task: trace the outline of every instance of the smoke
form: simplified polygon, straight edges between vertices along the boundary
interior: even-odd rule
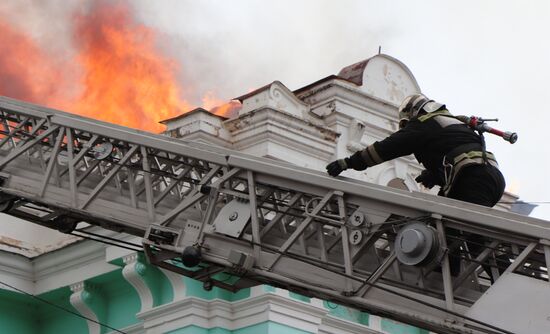
[[[182,65],[185,70],[184,76],[180,80],[196,89],[195,95],[210,90],[214,95],[228,99],[238,96],[276,80],[280,80],[291,89],[296,89],[329,75],[338,73],[341,68],[374,55],[378,50],[378,46],[390,39],[394,31],[390,24],[385,23],[375,24],[382,20],[372,14],[379,5],[353,1],[304,0],[300,1],[282,0],[268,3],[254,0],[224,1],[207,0],[201,1],[170,0],[159,2],[152,6],[149,1],[141,0],[136,3],[137,12],[141,20],[163,32],[170,44],[164,46]],[[373,22],[373,28],[365,28],[367,20]]]
[[[67,42],[63,24],[47,22],[40,14],[48,13],[61,18],[61,14],[49,7],[45,7],[43,2],[34,6],[30,6],[31,1],[3,1],[0,6],[0,44],[2,48],[0,55],[0,94],[37,103],[59,108],[67,107],[66,102],[74,92],[71,82],[74,78],[75,70],[71,63],[66,61],[71,55],[63,45]],[[60,22],[66,22],[63,18]]]

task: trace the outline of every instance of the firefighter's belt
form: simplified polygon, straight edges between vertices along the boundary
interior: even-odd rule
[[[460,154],[450,161],[449,162],[453,165],[455,170],[471,164],[483,164],[485,163],[483,155],[483,152],[479,151],[472,151]],[[486,163],[498,168],[498,164],[494,155],[490,152],[486,152]]]
[[[485,158],[479,144],[466,144],[458,147],[446,155],[444,163],[445,179],[446,183],[443,189],[443,194],[448,195],[455,180],[465,166],[488,164],[498,168],[498,164],[494,155],[490,152],[485,152]],[[467,150],[472,148],[474,150]],[[460,152],[462,153],[455,153]]]

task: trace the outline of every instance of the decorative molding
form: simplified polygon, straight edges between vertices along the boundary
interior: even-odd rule
[[[5,281],[29,293],[35,294],[39,294],[76,283],[99,275],[117,269],[117,267],[106,263],[104,253],[105,246],[96,242],[86,241],[81,242],[67,246],[62,249],[30,259],[22,255],[15,254],[8,252],[0,251],[0,276]]]
[[[268,108],[250,112],[236,119],[226,121],[225,124],[228,130],[232,133],[233,148],[242,151],[257,149],[262,145],[279,145],[289,151],[310,157],[319,160],[325,161],[332,157],[336,143],[339,134],[333,130],[327,127],[318,125],[313,123],[283,112]]]
[[[157,307],[148,311],[139,313],[137,317],[143,321],[145,332],[164,333],[192,325],[208,329],[219,327],[229,330],[235,330],[270,321],[312,333],[378,333],[363,325],[335,318],[328,314],[328,310],[323,307],[322,301],[314,303],[308,303],[289,298],[287,290],[277,289],[273,292],[262,292],[261,287],[255,290],[252,297],[235,302],[230,302],[218,299],[209,301],[193,297]],[[337,330],[341,324],[343,329]]]
[[[269,96],[275,103],[276,108],[283,110],[298,117],[303,117],[309,110],[309,105],[305,103],[300,100],[285,86],[281,82],[275,81],[270,87],[269,92]]]
[[[105,247],[103,244],[86,240],[82,240],[76,244],[71,245],[57,251],[38,257],[33,260],[33,264],[35,271],[35,275],[38,280],[56,274],[60,271],[67,271],[77,267],[100,261],[104,263],[105,259],[104,251]]]
[[[331,128],[311,122],[286,112],[273,109],[274,108],[265,107],[250,112],[235,119],[231,119],[224,122],[226,127],[234,136],[244,131],[249,131],[254,128],[256,124],[266,120],[273,120],[282,125],[284,125],[283,129],[292,129],[297,130],[304,135],[326,139],[334,140],[339,136]]]
[[[83,316],[89,319],[91,319],[94,321],[86,320],[89,332],[89,334],[101,334],[101,327],[99,324],[99,319],[92,309],[88,306],[86,302],[89,302],[92,297],[90,292],[87,290],[88,286],[83,282],[79,282],[70,286],[71,291],[70,302],[73,307]]]
[[[312,111],[319,106],[327,103],[327,101],[334,100],[344,101],[360,110],[368,109],[374,113],[386,117],[390,117],[396,111],[398,106],[390,103],[377,97],[367,93],[360,88],[352,84],[339,80],[332,80],[319,87],[303,93],[299,94],[299,98],[303,101],[312,105],[310,107]],[[324,117],[328,116],[327,111],[331,111],[328,109],[324,112],[314,112],[317,117]],[[340,111],[338,108],[332,111]]]
[[[380,332],[370,327],[352,322],[347,320],[342,319],[329,315],[323,318],[318,330],[316,333],[321,334],[380,334]]]
[[[33,263],[35,270],[36,278],[40,279],[43,277],[55,274],[61,270],[71,270],[72,267],[85,266],[97,261],[105,262],[105,254],[107,246],[99,242],[80,239],[82,240],[58,250],[48,253],[33,259]],[[133,237],[126,234],[104,229],[96,226],[85,228],[88,231],[108,237],[120,239],[124,240]]]
[[[35,284],[31,261],[23,256],[4,251],[0,251],[0,280],[19,289],[31,294],[35,294]],[[0,290],[14,290],[6,286],[0,284]]]
[[[143,312],[152,309],[154,304],[153,301],[153,295],[143,276],[147,270],[146,266],[142,263],[138,261],[138,253],[133,253],[123,257],[122,260],[125,265],[122,271],[123,276],[134,288],[137,292],[139,296],[141,303],[141,312]]]
[[[69,246],[61,250],[45,255],[33,260],[36,293],[39,294],[82,281],[119,269],[119,267],[105,262],[105,245],[97,242],[85,240],[75,245]]]
[[[30,281],[34,280],[32,263],[29,259],[22,255],[0,250],[0,275],[6,275],[12,277]]]
[[[29,293],[40,294],[83,281],[90,278],[119,269],[119,267],[106,263],[106,257],[105,252],[106,246],[97,242],[84,240],[74,244],[68,245],[61,249],[30,259],[22,255],[16,254],[10,252],[0,251],[0,277],[6,282]],[[107,236],[125,239],[127,235],[94,227],[89,230],[95,233],[100,233]]]
[[[255,91],[238,98],[242,103],[242,107],[239,111],[238,115],[241,117],[247,113],[266,108],[273,108],[277,110],[291,114],[297,117],[302,118],[309,112],[309,105],[298,99],[294,93],[288,89],[285,85],[278,81],[274,81],[274,82]]]

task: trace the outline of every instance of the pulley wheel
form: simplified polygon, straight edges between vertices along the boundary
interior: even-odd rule
[[[401,263],[412,266],[420,266],[431,262],[436,256],[439,249],[439,244],[436,231],[434,228],[420,222],[415,222],[405,226],[399,231],[395,240],[395,250],[397,258]]]

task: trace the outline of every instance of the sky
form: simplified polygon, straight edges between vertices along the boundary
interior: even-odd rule
[[[550,2],[543,0],[518,1],[498,0],[457,1],[357,0],[280,0],[276,1],[242,0],[222,1],[207,0],[113,1],[109,3],[122,3],[131,7],[133,16],[137,22],[154,30],[157,37],[155,43],[178,67],[176,80],[186,87],[185,101],[192,105],[200,105],[206,94],[220,101],[227,101],[276,80],[294,90],[332,74],[336,74],[344,67],[377,54],[380,46],[382,52],[400,60],[412,71],[424,94],[446,105],[452,113],[500,119],[492,127],[517,132],[519,141],[512,145],[495,136],[486,135],[488,149],[495,153],[507,182],[507,190],[518,194],[521,200],[538,204],[531,216],[550,220],[550,183],[546,177],[550,159],[548,147],[550,118],[545,93],[550,75],[550,47],[548,35],[550,28]],[[100,0],[2,0],[0,13],[60,59],[69,59],[73,45],[81,37],[70,32],[75,11],[86,12],[94,4],[107,2]],[[3,53],[10,52],[4,44]]]

